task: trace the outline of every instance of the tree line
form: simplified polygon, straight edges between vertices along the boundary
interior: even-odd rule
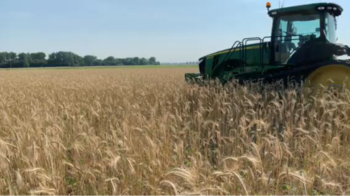
[[[106,65],[111,66],[134,65],[158,65],[160,64],[155,57],[148,58],[141,58],[137,57],[129,58],[117,58],[110,56],[104,59],[100,59],[95,56],[91,55],[87,55],[83,57],[76,54],[72,52],[68,52],[60,51],[61,52],[50,53],[47,58],[45,53],[41,52],[33,53],[21,53],[17,54],[13,52],[0,52],[0,68],[30,67],[44,67],[79,66],[101,66]]]

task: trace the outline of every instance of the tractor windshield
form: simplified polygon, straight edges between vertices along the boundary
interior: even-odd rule
[[[298,48],[302,46],[302,44],[311,39],[311,37],[315,38],[319,38],[321,35],[321,16],[318,14],[311,15],[290,15],[280,16],[277,21],[277,27],[274,33],[276,35],[275,42],[276,53],[275,57],[277,62],[280,64],[285,64],[293,52]]]

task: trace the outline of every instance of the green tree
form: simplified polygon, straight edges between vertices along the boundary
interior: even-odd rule
[[[79,66],[83,64],[83,58],[78,55],[75,54],[71,52],[58,51],[60,52],[50,54],[48,62],[49,66]]]
[[[72,53],[70,54],[73,56],[74,62],[73,66],[83,66],[84,64],[84,58],[76,54]]]
[[[97,57],[95,56],[90,55],[86,55],[85,57],[84,55],[84,64],[88,66],[90,66],[94,65],[94,63],[97,59]]]
[[[103,64],[106,65],[116,65],[116,59],[112,56],[110,56],[108,57],[103,60]]]
[[[149,63],[149,61],[145,58],[141,58],[140,61],[140,65],[148,65]]]
[[[118,59],[120,58],[116,59],[115,58],[116,64],[117,65],[123,65],[123,59]]]
[[[47,65],[46,54],[42,52],[38,52],[36,53],[30,53],[32,54],[28,55],[28,59],[31,65],[32,66],[36,67],[41,66],[39,67]]]
[[[36,60],[40,61],[45,60],[46,54],[42,52],[38,52],[36,53],[31,53],[30,55],[32,60]]]
[[[130,58],[126,58],[122,60],[124,66],[125,65],[132,65],[132,59]]]
[[[103,63],[101,59],[96,59],[93,63],[93,65],[98,66],[103,65]]]
[[[28,67],[30,66],[29,59],[28,57],[32,55],[24,53],[23,53],[19,53],[21,54],[18,54],[18,58],[20,62],[21,65],[22,63],[22,67]]]
[[[58,51],[60,52],[55,52],[48,55],[48,59],[46,59],[46,54],[42,52],[30,53],[23,53],[17,54],[13,52],[0,52],[0,67],[12,67],[29,66],[38,67],[47,66],[51,67],[56,66],[81,66],[88,65],[86,66],[97,65],[149,65],[147,64],[155,65],[159,65],[159,62],[157,62],[155,56],[148,59],[144,58],[135,57],[131,58],[117,58],[110,56],[102,60],[92,55],[87,55],[82,57],[72,52],[62,51]]]
[[[14,61],[15,61],[17,57],[17,54],[13,52],[9,52],[8,55],[8,59],[10,62],[10,67],[12,67],[13,60]]]
[[[17,54],[13,52],[9,52],[11,53],[8,53],[9,60],[13,61],[16,60],[17,56]]]
[[[55,53],[51,53],[50,55],[49,53],[48,62],[48,66],[56,66],[57,56],[56,58],[57,54]]]
[[[152,65],[156,65],[157,63],[156,58],[155,57],[151,57],[149,60],[149,64]]]
[[[67,62],[68,66],[75,66],[75,59],[73,53],[69,52],[68,53],[64,53],[65,59],[63,59]]]
[[[1,52],[0,55],[0,62],[1,64],[6,63],[7,59],[7,52]]]
[[[138,57],[134,57],[132,60],[132,65],[140,65],[140,59]]]

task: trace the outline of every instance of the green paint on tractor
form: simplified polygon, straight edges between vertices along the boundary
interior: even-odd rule
[[[348,46],[342,45],[336,43],[337,18],[342,14],[343,8],[337,4],[331,3],[319,3],[275,9],[268,11],[268,15],[273,19],[272,26],[272,31],[270,35],[262,38],[258,37],[247,38],[235,42],[230,48],[204,56],[199,59],[199,73],[185,73],[185,80],[189,82],[218,79],[224,83],[237,78],[240,82],[261,80],[267,82],[272,82],[278,80],[283,80],[287,83],[292,79],[299,82],[303,81],[316,70],[325,66],[337,64],[345,65],[350,68],[350,61],[346,60],[345,61],[337,60],[337,56],[346,55],[350,56],[350,50]]]

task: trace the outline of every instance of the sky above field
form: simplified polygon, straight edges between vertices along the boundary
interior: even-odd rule
[[[195,61],[200,57],[212,52],[230,47],[233,42],[248,37],[265,36],[270,35],[272,20],[267,15],[264,0],[0,0],[0,51],[27,52],[37,52],[42,51],[48,54],[57,51],[71,51],[83,56],[89,54],[95,55],[100,58],[111,56],[120,58],[129,57],[147,57],[155,56],[160,62],[176,62]],[[332,0],[344,7],[345,12],[338,20],[338,42],[350,45],[350,38],[348,35],[350,30],[349,21],[345,21],[350,18],[350,0]],[[284,6],[288,6],[325,1],[315,0],[286,0]],[[279,0],[272,0],[272,8],[278,8]]]

